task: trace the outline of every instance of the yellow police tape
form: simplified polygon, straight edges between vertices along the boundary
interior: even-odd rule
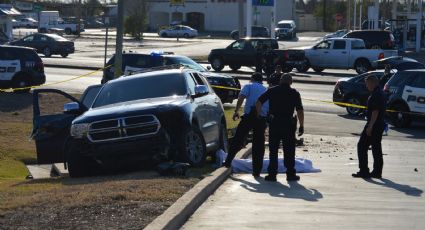
[[[42,85],[43,87],[48,86],[59,84],[75,80],[81,78],[90,76],[111,66],[113,65],[109,65],[104,67],[88,73],[83,75],[60,81]],[[4,92],[19,91],[24,90],[38,88],[42,86],[40,85],[36,85],[38,86],[31,86],[18,88],[4,89],[0,89],[0,92]]]
[[[324,103],[333,104],[345,107],[351,107],[363,109],[367,109],[367,107],[365,106],[354,104],[341,102],[337,102],[322,100],[303,98],[302,99],[304,100]],[[109,65],[104,67],[86,74],[68,79],[43,85],[43,87],[48,86],[59,84],[75,80],[81,78],[90,76],[111,66],[113,65]],[[16,91],[34,88],[38,88],[42,86],[28,86],[30,87],[14,88],[8,90],[2,89],[0,89],[0,92],[5,92]],[[221,89],[240,91],[241,89],[237,88],[214,85],[211,85],[211,87]],[[396,113],[413,114],[418,115],[418,113],[412,112],[406,112],[388,109],[385,112]]]

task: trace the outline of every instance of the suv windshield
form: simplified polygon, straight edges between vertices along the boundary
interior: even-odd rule
[[[292,28],[291,25],[292,24],[286,23],[281,23],[283,24],[278,24],[277,27],[280,28]]]
[[[177,95],[186,95],[186,85],[183,77],[179,74],[171,73],[173,74],[160,74],[162,75],[153,74],[143,77],[136,77],[111,83],[104,86],[95,100],[93,104],[92,108],[123,102],[143,99],[152,98],[165,97]]]
[[[168,65],[179,64],[188,67],[188,68],[196,70],[196,71],[205,72],[207,71],[204,67],[200,65],[191,59],[186,57],[164,57],[165,60],[164,65]]]

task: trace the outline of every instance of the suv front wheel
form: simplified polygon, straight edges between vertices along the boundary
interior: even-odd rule
[[[394,126],[399,127],[409,127],[411,123],[412,120],[409,114],[406,113],[410,111],[409,110],[407,106],[400,103],[399,103],[392,106],[390,106],[390,110],[394,110],[396,112],[389,112],[391,122]]]
[[[211,65],[214,70],[217,71],[221,71],[224,67],[224,65],[221,59],[217,57],[215,58],[213,58]]]
[[[192,128],[187,131],[184,135],[184,139],[183,143],[184,143],[181,147],[180,153],[182,154],[182,158],[191,165],[197,167],[202,166],[204,163],[206,156],[206,148],[204,139],[201,132],[198,127],[194,126],[192,126]]]

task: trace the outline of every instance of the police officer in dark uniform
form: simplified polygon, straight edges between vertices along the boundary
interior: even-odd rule
[[[279,85],[280,79],[283,73],[282,71],[282,67],[280,65],[276,65],[275,72],[270,75],[271,76],[267,78],[267,81],[269,85],[269,87],[271,87]]]
[[[300,179],[300,177],[296,175],[295,164],[295,140],[296,124],[297,120],[293,117],[295,108],[296,109],[300,126],[299,127],[299,137],[304,133],[304,113],[301,98],[298,91],[290,87],[292,83],[292,76],[289,74],[283,74],[279,85],[268,89],[264,94],[260,96],[256,104],[257,111],[261,110],[263,104],[268,100],[269,104],[270,125],[269,126],[269,139],[270,163],[268,169],[268,174],[264,179],[268,181],[276,181],[276,178],[278,166],[278,148],[281,140],[283,144],[284,156],[284,164],[287,170],[286,175],[287,181],[296,181]]]
[[[275,70],[275,59],[276,55],[274,51],[271,48],[267,47],[265,52],[264,55],[264,66],[263,68],[266,76],[268,79]]]
[[[371,94],[367,102],[367,121],[357,146],[358,150],[359,168],[359,172],[352,174],[353,177],[368,178],[372,177],[377,178],[382,178],[383,162],[383,158],[381,142],[385,124],[384,118],[386,99],[385,101],[385,96],[379,85],[379,80],[374,75],[370,75],[365,78],[366,85]],[[374,161],[373,167],[373,171],[369,174],[368,161],[368,149],[371,144],[372,148],[372,152]]]

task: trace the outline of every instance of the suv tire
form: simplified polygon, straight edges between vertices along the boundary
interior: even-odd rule
[[[305,62],[304,63],[304,64],[297,66],[296,67],[297,71],[303,73],[307,72],[310,67],[310,65],[308,61],[307,61]]]
[[[73,32],[72,31],[70,28],[66,28],[65,30],[65,34],[68,35],[69,35]]]
[[[90,176],[92,171],[92,167],[94,167],[94,161],[90,158],[82,156],[81,157],[81,153],[77,150],[77,148],[70,145],[68,145],[69,148],[66,154],[67,154],[67,164],[70,177],[79,177]]]
[[[346,107],[346,111],[351,115],[355,115],[357,116],[363,112],[364,110],[360,108],[352,107]],[[347,104],[348,103],[356,105],[361,105],[360,100],[355,96],[349,96],[347,100]]]
[[[63,53],[60,55],[64,58],[66,58],[68,55],[68,53]]]
[[[51,57],[52,53],[51,54],[51,50],[48,46],[43,49],[43,53],[45,57]]]
[[[234,71],[236,71],[240,69],[242,67],[239,65],[229,65],[230,68]]]
[[[13,81],[13,88],[15,88],[13,91],[13,92],[18,93],[27,93],[29,92],[31,88],[26,88],[27,87],[31,86],[30,78],[27,76],[23,74],[19,74],[21,75],[16,76]],[[21,88],[25,88],[26,89],[19,89]]]
[[[390,107],[391,110],[399,111],[397,112],[391,112],[389,113],[391,122],[394,126],[398,127],[402,127],[404,128],[409,127],[412,121],[411,117],[407,114],[402,112],[409,112],[409,110],[407,106],[400,103],[398,103]]]
[[[197,126],[193,125],[183,136],[182,144],[180,148],[180,155],[184,160],[186,162],[193,166],[198,167],[202,166],[204,164],[206,156],[206,148],[204,139],[201,132]]]
[[[224,67],[224,65],[221,59],[217,57],[216,57],[212,59],[211,66],[215,71],[221,71]]]

